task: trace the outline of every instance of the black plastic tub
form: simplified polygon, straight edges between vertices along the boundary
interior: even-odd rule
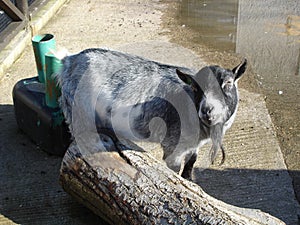
[[[63,156],[69,145],[71,136],[60,108],[51,108],[46,105],[45,98],[45,84],[39,82],[37,77],[20,80],[14,87],[13,92],[13,97],[16,120],[19,128],[35,142],[39,146],[45,151],[51,154]]]

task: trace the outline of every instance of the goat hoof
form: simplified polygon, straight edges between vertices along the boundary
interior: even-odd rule
[[[182,177],[187,180],[192,181],[192,178],[191,173],[182,173],[181,176]]]

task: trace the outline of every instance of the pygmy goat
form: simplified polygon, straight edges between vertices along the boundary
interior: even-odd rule
[[[213,162],[216,156],[218,148],[222,150],[223,162],[225,158],[225,154],[222,144],[222,140],[226,131],[232,124],[237,111],[238,101],[238,95],[237,82],[246,69],[247,61],[243,60],[238,66],[231,70],[222,68],[218,66],[207,66],[196,72],[187,68],[163,64],[132,55],[105,49],[87,49],[78,54],[68,56],[63,59],[63,68],[57,79],[61,89],[61,95],[60,102],[66,121],[69,125],[72,134],[76,141],[81,140],[84,133],[95,132],[105,129],[111,131],[116,138],[134,141],[160,142],[164,152],[163,158],[170,169],[179,172],[184,161],[182,176],[190,180],[193,166],[196,160],[199,148],[211,140],[212,144],[209,161]]]

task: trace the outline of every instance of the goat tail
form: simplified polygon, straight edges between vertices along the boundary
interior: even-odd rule
[[[69,51],[65,48],[62,48],[58,50],[51,50],[51,52],[57,59],[62,60],[66,57],[70,55],[71,55]]]

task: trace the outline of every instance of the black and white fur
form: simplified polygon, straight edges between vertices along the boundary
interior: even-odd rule
[[[232,70],[224,69],[218,66],[211,66],[205,67],[198,72],[186,68],[163,64],[132,55],[105,49],[87,49],[78,54],[65,57],[63,61],[63,70],[57,77],[62,93],[60,101],[63,112],[72,134],[75,138],[86,132],[92,132],[105,129],[112,131],[117,138],[126,140],[157,142],[162,145],[164,152],[163,158],[171,170],[179,172],[183,161],[184,165],[182,176],[190,179],[193,166],[196,160],[199,148],[212,140],[211,157],[210,161],[214,161],[218,149],[222,148],[223,160],[225,155],[222,145],[222,140],[226,131],[232,124],[237,111],[238,97],[237,82],[246,69],[247,61],[245,60]]]

